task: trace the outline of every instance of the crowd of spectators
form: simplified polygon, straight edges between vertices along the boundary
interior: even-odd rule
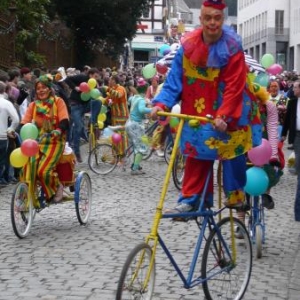
[[[47,73],[51,73],[55,79],[54,84],[55,94],[63,99],[67,105],[70,116],[71,114],[71,104],[70,102],[71,88],[66,79],[71,76],[75,76],[80,74],[87,75],[91,67],[85,66],[80,70],[72,67],[66,68],[62,67],[50,70],[35,69],[31,69],[27,67],[17,68],[13,68],[6,71],[0,69],[0,82],[4,84],[4,91],[3,96],[0,100],[5,99],[9,100],[13,105],[19,117],[19,122],[22,118],[28,105],[35,98],[34,84],[37,78],[41,75]],[[98,72],[99,76],[97,76],[98,88],[109,85],[110,78],[113,76],[117,77],[119,81],[119,85],[123,86],[126,90],[128,98],[131,94],[131,87],[136,87],[138,79],[142,77],[142,66],[131,68],[121,71],[114,67],[96,68]],[[9,163],[9,155],[13,149],[20,146],[20,142],[17,135],[15,137],[7,136],[7,143],[5,157],[0,166],[0,186],[4,186],[18,181],[18,170],[14,170]],[[295,80],[299,79],[299,74],[293,71],[284,71],[282,74],[270,77],[270,82],[274,81],[278,82],[279,88],[279,92],[290,99],[292,92],[292,85]],[[11,125],[11,119],[9,116],[6,128],[1,128],[2,132],[6,132]],[[154,75],[159,84],[163,82],[164,76]],[[70,145],[73,146],[72,136],[69,135],[68,140]],[[149,86],[152,86],[152,79],[148,79]],[[108,124],[109,122],[109,111],[108,113]]]

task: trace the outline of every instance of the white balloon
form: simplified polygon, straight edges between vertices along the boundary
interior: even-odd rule
[[[176,114],[180,114],[181,110],[181,108],[179,104],[177,104],[173,106],[171,112],[172,113]]]

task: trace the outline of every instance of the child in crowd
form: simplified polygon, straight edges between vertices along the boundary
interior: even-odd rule
[[[130,105],[130,115],[125,125],[125,129],[127,134],[130,141],[133,145],[134,153],[134,160],[131,173],[133,175],[137,175],[144,174],[140,165],[143,155],[147,150],[147,145],[144,143],[142,138],[145,134],[145,130],[143,124],[143,120],[145,119],[145,115],[151,113],[151,108],[146,108],[146,102],[144,96],[148,86],[147,82],[143,78],[138,78],[136,90],[134,87],[130,87],[133,94],[128,101]]]

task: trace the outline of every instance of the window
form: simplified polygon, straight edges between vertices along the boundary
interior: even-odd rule
[[[275,34],[279,35],[284,33],[284,11],[278,10],[276,10],[275,13]]]

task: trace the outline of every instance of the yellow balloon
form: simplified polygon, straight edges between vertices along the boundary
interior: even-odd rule
[[[28,161],[29,157],[24,155],[21,151],[21,148],[17,148],[11,153],[10,158],[10,162],[12,166],[16,168],[20,168],[24,166]]]
[[[89,89],[93,89],[97,86],[97,82],[94,78],[90,78],[88,81],[88,86],[91,88]]]
[[[98,125],[99,129],[103,129],[104,125],[105,124],[101,121],[98,121]]]
[[[97,119],[98,121],[99,123],[99,121],[104,122],[105,121],[107,117],[106,114],[100,113],[102,114],[99,114]]]

